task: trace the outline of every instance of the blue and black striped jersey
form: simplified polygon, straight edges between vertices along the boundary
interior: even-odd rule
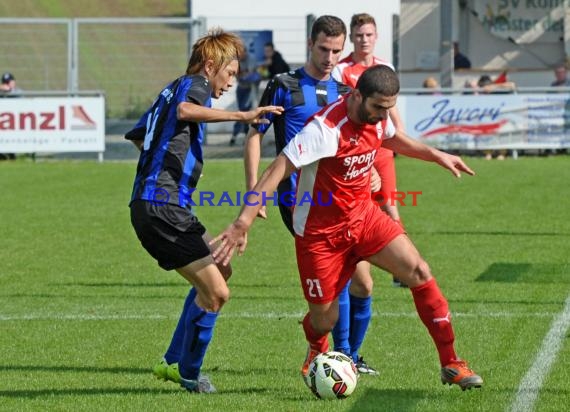
[[[172,82],[162,90],[153,104],[141,118],[135,126],[125,137],[132,140],[144,140],[142,151],[139,160],[131,200],[143,200],[177,205],[181,207],[189,207],[191,195],[201,174],[203,163],[202,148],[205,132],[205,124],[177,120],[177,106],[182,102],[190,102],[207,107],[211,107],[211,88],[206,78],[200,75],[185,76],[185,75]]]
[[[302,128],[310,117],[328,104],[333,102],[351,90],[348,86],[338,82],[331,77],[328,81],[318,81],[307,74],[304,68],[299,69],[278,75],[269,82],[261,98],[259,106],[275,105],[284,107],[284,113],[278,116],[271,114],[265,115],[272,123],[255,125],[256,129],[264,134],[273,123],[277,155],[286,145]]]
[[[275,138],[276,154],[280,153],[287,144],[303,127],[309,118],[325,106],[337,100],[341,96],[352,90],[347,86],[335,80],[331,77],[325,81],[320,81],[309,76],[303,67],[299,69],[278,75],[269,82],[261,98],[259,106],[275,105],[284,107],[284,113],[278,116],[271,114],[264,115],[270,120],[270,124],[261,124],[253,126],[261,133],[265,133],[273,123]],[[295,173],[290,178],[280,184],[278,192],[293,191],[295,187]]]

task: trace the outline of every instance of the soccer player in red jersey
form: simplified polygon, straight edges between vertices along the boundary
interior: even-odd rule
[[[339,62],[332,74],[335,79],[353,88],[355,87],[359,77],[368,67],[380,64],[395,68],[391,63],[373,55],[378,36],[376,23],[374,17],[366,13],[352,15],[350,26],[350,39],[354,46],[354,51],[348,56]],[[396,184],[396,174],[393,151],[386,148],[380,148],[376,158],[375,167],[381,179],[381,191],[383,198],[388,200],[382,204],[381,208],[397,222],[401,223],[397,203],[392,200],[393,193],[397,191]],[[390,109],[390,116],[397,130],[404,131],[403,123],[396,107]],[[369,294],[372,294],[372,282],[369,271],[358,270],[361,276],[368,276],[369,280],[364,279],[360,282],[355,282],[354,286],[361,284],[370,284]],[[407,286],[394,276],[392,283],[396,286]],[[353,291],[351,286],[351,292],[361,295],[366,291]]]
[[[361,261],[358,266],[348,286],[348,290],[343,291],[339,297],[339,321],[333,330],[335,350],[348,351],[352,354],[353,358],[361,361],[362,367],[357,368],[362,372],[378,373],[365,362],[359,354],[359,350],[362,344],[372,317],[372,301],[373,281],[369,262]],[[375,20],[371,15],[364,13],[352,15],[350,26],[350,40],[354,46],[353,52],[337,64],[332,73],[334,79],[354,88],[360,76],[368,67],[381,64],[394,69],[392,64],[373,55],[378,36]],[[380,178],[382,199],[381,208],[397,222],[401,222],[396,204],[391,197],[396,190],[396,178],[393,152],[389,149],[379,148],[374,166]],[[395,107],[390,110],[391,119],[397,129],[404,131],[403,125],[398,111]],[[393,275],[393,285],[398,286],[407,286]]]
[[[336,351],[338,347],[342,351],[348,349],[355,359],[361,359],[359,352],[372,316],[372,299],[373,281],[370,270],[370,263],[363,261],[358,265],[347,290],[339,295],[339,321],[333,330]],[[366,13],[352,15],[350,26],[350,40],[354,46],[353,52],[338,63],[332,73],[334,79],[354,88],[360,76],[368,67],[381,64],[394,69],[392,64],[373,55],[378,35],[374,17]],[[380,176],[382,200],[381,208],[397,222],[401,223],[397,205],[392,199],[393,194],[396,190],[396,175],[393,151],[385,148],[379,148],[374,166]],[[395,107],[390,110],[390,117],[397,130],[405,131],[398,111]],[[393,285],[398,286],[407,286],[393,275]],[[362,360],[363,367],[358,370],[375,371]]]
[[[454,336],[448,304],[428,266],[400,225],[379,209],[373,199],[361,196],[369,192],[371,170],[378,150],[382,146],[408,156],[436,163],[449,170],[458,178],[462,173],[475,174],[459,157],[442,152],[410,138],[395,128],[388,115],[389,110],[395,106],[399,89],[398,75],[388,66],[378,65],[365,70],[351,93],[324,108],[311,119],[276,158],[262,175],[237,219],[210,243],[221,242],[212,255],[218,264],[228,264],[235,250],[241,255],[246,247],[248,231],[255,219],[267,192],[273,193],[279,182],[296,170],[299,172],[297,195],[309,193],[316,202],[305,202],[294,207],[293,218],[298,268],[305,298],[310,309],[303,321],[303,327],[309,346],[301,372],[306,377],[311,360],[319,353],[328,351],[328,335],[337,321],[338,313],[338,296],[352,275],[358,262],[365,260],[395,275],[409,285],[418,314],[435,343],[441,366],[441,379],[443,383],[456,384],[465,389],[482,386],[483,380],[455,354]]]
[[[247,136],[244,149],[244,159],[247,190],[251,190],[257,181],[262,139],[272,124],[274,129],[276,154],[280,152],[286,145],[302,128],[310,117],[327,105],[337,100],[340,96],[349,92],[351,88],[333,79],[331,74],[342,53],[347,32],[344,22],[336,16],[324,15],[314,21],[308,41],[309,57],[304,66],[288,73],[279,74],[268,83],[260,102],[260,106],[277,105],[285,108],[282,116],[265,115],[271,123],[254,126]],[[343,352],[352,357],[360,374],[378,375],[377,371],[365,361],[359,352],[371,319],[371,306],[372,280],[370,273],[370,265],[366,262],[361,262],[357,267],[350,286],[350,294],[348,284],[339,297],[339,319],[332,333],[335,350]],[[296,187],[296,174],[292,174],[289,178],[280,183],[278,190],[279,197],[283,199],[279,203],[279,209],[283,222],[293,236],[292,213],[293,206],[288,200],[288,194],[294,194]],[[267,218],[264,207],[260,212],[260,217]]]

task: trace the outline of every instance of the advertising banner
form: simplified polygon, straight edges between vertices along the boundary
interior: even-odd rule
[[[6,98],[0,99],[0,153],[76,152],[103,152],[105,148],[105,119],[104,96],[96,97],[28,97]]]
[[[407,133],[427,144],[443,149],[549,149],[570,147],[570,94],[502,94],[480,95],[434,95],[402,96],[397,102],[401,106]]]

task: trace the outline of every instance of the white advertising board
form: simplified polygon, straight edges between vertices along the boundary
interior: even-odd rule
[[[0,99],[0,153],[76,152],[103,152],[105,148],[105,119],[104,96],[96,97],[16,97]]]
[[[570,147],[570,94],[504,94],[404,96],[399,98],[398,105],[402,110],[406,130],[409,135],[427,144],[443,149],[553,149]]]

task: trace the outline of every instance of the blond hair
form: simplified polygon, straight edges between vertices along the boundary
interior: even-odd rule
[[[192,53],[186,71],[187,75],[197,74],[203,69],[207,60],[213,60],[214,71],[217,72],[228,64],[233,60],[240,60],[246,52],[242,41],[237,34],[226,32],[221,28],[217,27],[212,29],[204,36],[196,41],[192,48]]]

